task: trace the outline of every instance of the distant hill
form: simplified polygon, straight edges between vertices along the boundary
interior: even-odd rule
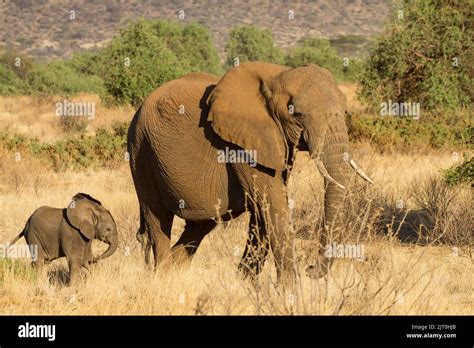
[[[217,47],[222,55],[229,29],[236,25],[253,25],[271,30],[277,43],[286,48],[292,46],[299,38],[309,35],[319,35],[332,38],[332,42],[345,54],[352,56],[361,55],[369,37],[381,31],[392,4],[390,0],[347,0],[343,1],[329,0],[310,1],[306,0],[291,1],[287,0],[221,0],[157,0],[153,1],[129,0],[115,0],[99,1],[77,0],[64,1],[58,0],[0,0],[0,43],[36,57],[43,58],[69,57],[74,51],[102,47],[118,30],[129,22],[141,17],[177,19],[180,11],[184,11],[184,21],[198,21],[212,30]],[[290,13],[294,13],[294,19],[289,19]],[[341,35],[354,35],[349,37],[338,37]]]

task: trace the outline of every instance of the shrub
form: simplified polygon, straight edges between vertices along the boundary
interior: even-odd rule
[[[474,157],[464,154],[464,159],[462,163],[458,165],[448,169],[444,171],[444,178],[446,182],[451,185],[454,185],[462,183],[469,183],[474,184]]]
[[[128,122],[126,123],[117,123],[112,126],[112,131],[105,128],[99,128],[94,136],[82,134],[78,137],[68,136],[64,139],[59,140],[53,143],[44,143],[35,138],[30,138],[20,135],[0,134],[0,140],[8,151],[17,152],[28,153],[50,165],[57,171],[62,171],[69,168],[76,169],[82,169],[90,167],[103,167],[108,168],[124,161],[125,157],[127,137]]]
[[[104,63],[101,57],[100,53],[93,52],[87,51],[79,52],[75,53],[71,59],[67,63],[68,67],[69,66],[79,73],[84,75],[93,76],[99,76],[101,71],[103,70]]]
[[[169,49],[175,54],[185,70],[190,71],[198,71],[207,72],[213,74],[218,74],[222,72],[220,66],[218,53],[213,43],[211,32],[201,24],[197,23],[184,24],[176,21],[158,20],[151,23],[156,35],[164,41]]]
[[[443,118],[439,116],[436,120],[427,116],[418,121],[408,117],[392,117],[388,116],[382,117],[353,117],[349,130],[349,134],[352,141],[368,140],[382,151],[396,148],[399,150],[410,150],[428,146],[434,148],[440,148],[454,146],[468,146],[472,143],[474,130],[472,122],[469,115],[463,118],[460,115],[456,117],[448,114]]]
[[[437,175],[433,175],[421,180],[414,180],[409,187],[409,192],[415,203],[426,215],[428,219],[427,229],[423,230],[423,234],[419,236],[419,241],[431,243],[444,243],[457,246],[464,246],[472,243],[472,233],[474,226],[473,210],[469,194],[466,198],[459,189],[447,184],[443,178]]]
[[[309,38],[305,38],[299,41],[297,47],[290,51],[286,59],[286,64],[293,67],[303,66],[309,64],[315,64],[331,71],[337,79],[342,79],[344,75],[343,68],[343,61],[334,48],[332,48],[328,39],[322,38],[311,37]]]
[[[20,94],[25,92],[26,87],[22,80],[19,78],[17,76],[12,70],[0,63],[0,95],[13,95]]]
[[[348,61],[348,65],[343,65],[343,80],[346,81],[355,82],[359,81],[363,72],[363,61],[359,59],[349,59]]]
[[[398,102],[417,101],[426,109],[439,110],[444,108],[452,109],[472,103],[473,83],[472,73],[473,41],[474,35],[470,16],[474,10],[472,2],[426,0],[428,1],[403,1],[403,12],[394,11],[390,21],[384,32],[375,41],[367,60],[361,82],[360,98],[373,107],[378,107],[381,101],[393,100]]]
[[[34,60],[26,55],[21,53],[14,50],[5,51],[3,48],[0,48],[0,65],[3,65],[15,74],[18,78],[23,80],[27,78],[30,73],[33,69],[35,64]]]
[[[103,83],[100,77],[82,74],[67,64],[69,62],[57,60],[50,63],[38,65],[30,74],[28,77],[27,82],[32,91],[44,94],[51,94],[70,95],[82,92],[86,92],[99,94],[103,94],[104,90]]]
[[[113,39],[103,53],[103,58],[106,63],[102,74],[107,91],[116,103],[129,103],[135,106],[139,105],[147,95],[164,82],[176,78],[186,72],[176,55],[168,48],[165,41],[156,35],[156,31],[149,21],[140,20],[124,29]]]
[[[229,39],[225,47],[226,57],[226,66],[230,67],[234,65],[234,59],[238,58],[240,62],[251,61],[263,61],[272,63],[281,64],[284,62],[284,53],[279,47],[275,45],[273,38],[269,30],[256,28],[251,26],[237,26],[232,29],[229,34]]]

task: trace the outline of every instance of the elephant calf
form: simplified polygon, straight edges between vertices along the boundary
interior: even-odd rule
[[[84,193],[78,193],[73,197],[69,207],[62,209],[44,206],[37,209],[29,218],[22,232],[13,240],[12,245],[23,236],[29,245],[37,245],[37,259],[33,261],[33,265],[41,271],[44,263],[66,256],[70,271],[70,285],[76,285],[79,279],[81,267],[88,269],[89,264],[112,255],[116,251],[118,244],[118,234],[115,222],[109,211],[102,206],[101,202]],[[94,238],[109,244],[108,249],[100,256],[93,259],[91,245]]]

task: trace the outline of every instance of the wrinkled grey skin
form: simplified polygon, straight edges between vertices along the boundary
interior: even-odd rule
[[[12,244],[22,237],[26,239],[27,245],[37,245],[37,260],[33,262],[34,267],[40,272],[45,264],[61,257],[67,257],[70,273],[70,285],[77,285],[80,278],[81,267],[89,268],[89,264],[112,255],[116,251],[118,244],[118,235],[115,222],[110,212],[103,207],[99,201],[84,193],[78,193],[73,197],[70,205],[64,209],[55,208],[44,206],[37,209],[28,220],[23,230],[11,243]],[[91,249],[93,239],[98,239],[110,245],[102,255],[94,258]]]
[[[150,254],[152,246],[152,241],[148,230],[146,227],[144,219],[144,213],[143,209],[140,209],[140,228],[137,230],[136,237],[138,241],[141,245],[142,252],[144,253],[145,261],[147,265],[150,263]]]

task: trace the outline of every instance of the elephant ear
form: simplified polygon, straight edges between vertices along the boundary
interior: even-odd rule
[[[73,227],[80,231],[83,236],[89,240],[95,239],[95,232],[94,217],[91,205],[87,200],[75,200],[73,199],[67,208],[66,213],[68,221]]]
[[[207,101],[209,106],[208,120],[212,123],[213,130],[223,139],[249,151],[256,150],[256,162],[268,168],[281,171],[285,169],[286,151],[286,144],[282,131],[268,111],[265,96],[261,93],[276,75],[290,68],[274,64],[259,62],[246,62],[229,70],[218,83],[209,96]]]
[[[87,199],[98,204],[98,205],[102,205],[100,201],[94,198],[88,194],[80,192],[78,193],[72,197],[72,200],[75,201],[83,199]]]

